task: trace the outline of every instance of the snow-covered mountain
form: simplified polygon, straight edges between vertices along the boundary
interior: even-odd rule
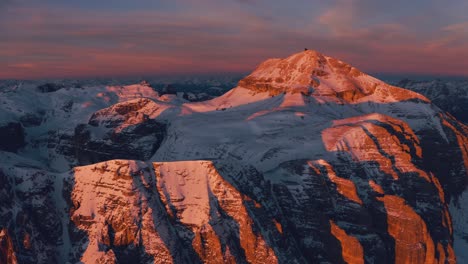
[[[417,81],[406,79],[396,82],[396,85],[422,94],[429,98],[437,106],[453,115],[458,120],[468,125],[468,80],[441,80],[421,81]]]
[[[73,263],[81,261],[87,263],[407,263],[460,263],[468,261],[465,250],[468,245],[468,127],[434,105],[423,95],[384,83],[343,62],[314,51],[305,51],[283,59],[267,60],[229,92],[208,101],[190,102],[180,93],[159,94],[146,83],[127,86],[100,86],[83,88],[39,89],[28,85],[10,86],[1,91],[0,144],[2,163],[0,169],[0,263]]]

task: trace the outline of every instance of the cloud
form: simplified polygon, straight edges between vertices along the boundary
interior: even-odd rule
[[[8,66],[11,68],[27,69],[31,69],[35,67],[36,66],[32,63],[17,63],[19,64],[15,64]]]
[[[259,1],[256,0],[233,0],[236,2],[243,4],[253,4]]]
[[[353,28],[357,16],[358,10],[355,6],[356,1],[352,0],[342,0],[338,1],[320,16],[318,18],[318,22],[323,25],[327,27],[333,35],[338,36],[348,35]]]
[[[468,55],[468,45],[463,46],[466,26],[463,22],[451,23],[432,29],[425,36],[416,23],[406,23],[406,18],[396,20],[386,17],[380,6],[369,0],[338,0],[305,17],[297,15],[279,16],[281,11],[269,10],[256,10],[263,6],[262,2],[252,1],[254,7],[229,0],[226,5],[213,5],[213,0],[202,0],[197,8],[186,7],[182,10],[136,10],[132,11],[116,10],[99,10],[60,8],[14,7],[2,19],[8,23],[0,23],[0,35],[4,37],[0,43],[0,78],[82,77],[98,75],[104,76],[175,73],[203,73],[225,71],[245,72],[251,70],[262,61],[270,57],[283,57],[307,47],[344,60],[365,71],[376,72],[431,72],[450,71],[454,74],[468,74],[468,62],[459,59],[455,52]],[[444,65],[444,69],[437,69],[436,65]],[[451,48],[434,52],[442,47]]]
[[[7,36],[7,41],[0,43],[0,57],[11,62],[9,68],[18,68],[17,65],[33,62],[38,70],[33,72],[19,69],[15,72],[0,69],[0,78],[6,78],[28,76],[50,76],[51,72],[57,75],[78,76],[99,72],[104,75],[135,74],[154,74],[176,72],[209,72],[222,70],[237,71],[244,71],[254,59],[241,61],[247,57],[241,53],[258,37],[263,38],[261,32],[265,22],[260,18],[243,13],[237,13],[236,18],[226,19],[217,14],[201,17],[189,15],[176,19],[167,13],[153,11],[128,12],[117,17],[114,13],[93,15],[69,10],[37,10],[21,9],[15,15],[23,19],[11,20],[8,25],[0,25],[0,32]],[[246,43],[239,45],[239,41],[245,37]],[[34,16],[27,16],[26,13],[34,13]]]
[[[432,39],[426,44],[426,50],[434,52],[443,49],[450,51],[458,50],[458,52],[463,51],[468,51],[468,22],[461,22],[459,23],[451,24],[443,27],[440,29],[440,33]]]
[[[468,21],[465,22],[457,23],[446,26],[442,28],[442,30],[448,32],[456,34],[463,36],[468,36]]]

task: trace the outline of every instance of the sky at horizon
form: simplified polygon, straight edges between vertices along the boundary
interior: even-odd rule
[[[70,78],[178,74],[198,74],[230,72],[249,72],[265,59],[273,57],[284,57],[307,48],[341,59],[366,72],[391,74],[436,75],[468,76],[468,0],[439,1],[433,0],[395,1],[351,0],[315,1],[297,0],[293,1],[265,0],[200,0],[196,1],[176,0],[151,1],[147,0],[82,1],[59,0],[0,0],[0,79]]]

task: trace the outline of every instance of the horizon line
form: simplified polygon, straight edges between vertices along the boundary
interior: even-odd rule
[[[42,81],[77,80],[107,80],[142,79],[173,78],[202,77],[218,77],[222,76],[227,77],[237,77],[241,75],[247,76],[251,73],[247,71],[222,71],[224,72],[189,73],[191,72],[152,74],[147,74],[115,75],[87,76],[55,76],[35,78],[0,78],[0,81]],[[431,80],[438,79],[464,79],[468,80],[468,75],[432,74],[434,73],[411,73],[379,72],[369,72],[368,75],[381,79],[391,78],[404,79],[422,79],[427,78]]]

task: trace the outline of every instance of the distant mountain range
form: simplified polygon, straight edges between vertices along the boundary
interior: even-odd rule
[[[468,80],[442,80],[420,81],[416,81],[405,79],[395,83],[395,85],[417,92],[424,95],[430,99],[432,103],[451,114],[463,123],[468,124]]]
[[[107,79],[109,78],[76,80],[71,79],[57,80],[40,80],[32,81],[10,80],[0,80],[0,89],[8,89],[19,86],[37,87],[37,89],[43,89],[49,87],[56,89],[67,87],[124,86],[142,82],[146,82],[154,89],[160,93],[164,93],[165,87],[170,86],[180,93],[185,94],[185,98],[191,101],[207,100],[222,95],[237,85],[237,84],[244,76],[244,74],[215,74],[211,76],[186,76],[143,78],[117,78]],[[460,121],[466,124],[468,123],[468,117],[466,113],[468,112],[468,79],[448,77],[444,78],[427,76],[411,78],[404,78],[396,76],[390,77],[383,75],[383,80],[390,84],[417,92],[425,96],[442,109],[450,113]]]

